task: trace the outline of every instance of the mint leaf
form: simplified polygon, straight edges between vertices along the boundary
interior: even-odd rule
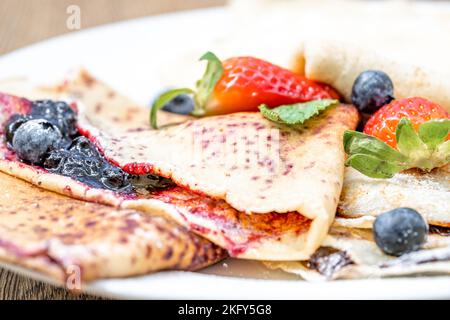
[[[350,155],[357,154],[361,154],[374,156],[384,160],[396,162],[400,164],[405,162],[409,159],[393,148],[384,142],[374,137],[357,131],[348,130],[344,132],[344,149],[346,153]]]
[[[180,88],[182,89],[177,89],[168,91],[160,95],[155,101],[152,106],[150,113],[150,122],[151,126],[153,129],[157,129],[157,111],[177,96],[181,94],[192,94],[193,92],[191,89],[187,88]]]
[[[200,59],[200,61],[207,60],[207,67],[203,76],[196,84],[196,92],[194,96],[195,107],[192,113],[193,115],[200,116],[204,114],[204,107],[207,101],[214,89],[217,83],[220,79],[223,73],[223,66],[221,62],[215,54],[211,52],[206,52]]]
[[[419,129],[419,136],[423,142],[427,145],[430,150],[435,150],[437,146],[445,142],[448,135],[450,131],[450,119],[438,119],[436,120],[431,120],[427,122],[422,124]]]
[[[264,104],[259,107],[259,109],[263,116],[272,121],[285,124],[292,125],[303,124],[307,120],[318,114],[322,111],[331,106],[336,105],[340,101],[329,99],[325,99],[323,100],[316,100],[303,103],[299,103],[288,105],[284,105],[274,108],[270,109]]]
[[[264,104],[263,104],[259,106],[259,109],[261,113],[262,113],[264,117],[274,122],[280,122],[280,119],[278,113]]]
[[[395,162],[384,160],[374,156],[365,154],[354,154],[348,158],[345,164],[346,166],[350,166],[359,171],[365,175],[372,178],[390,178],[394,176],[398,172],[407,168],[407,166],[401,165]]]

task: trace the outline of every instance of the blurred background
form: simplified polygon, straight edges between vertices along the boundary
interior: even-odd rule
[[[77,29],[72,30],[67,27],[66,22],[69,13],[67,11],[70,6],[79,6],[82,16],[82,23],[81,28],[83,29],[107,23],[174,11],[224,5],[227,0],[0,0],[0,55],[13,50],[47,38],[69,32],[73,32]]]

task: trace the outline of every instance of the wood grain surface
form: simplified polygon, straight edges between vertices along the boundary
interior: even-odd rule
[[[0,0],[0,55],[18,48],[58,35],[70,32],[77,32],[68,29],[66,23],[68,16],[66,11],[68,6],[73,5],[79,6],[81,13],[81,30],[106,23],[174,11],[213,6],[223,5],[226,0]],[[75,295],[61,288],[57,288],[16,274],[0,268],[0,300],[5,299],[99,299],[99,297],[87,295]]]

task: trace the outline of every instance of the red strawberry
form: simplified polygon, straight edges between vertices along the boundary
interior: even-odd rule
[[[224,114],[243,111],[257,111],[259,105],[264,104],[270,107],[320,99],[339,99],[338,94],[330,87],[307,79],[290,71],[263,60],[252,57],[234,57],[226,60],[222,62],[223,68],[223,74],[215,86],[212,93],[203,109],[205,115]]]
[[[397,147],[396,134],[397,125],[402,118],[408,118],[416,132],[417,132],[421,124],[433,119],[450,119],[450,115],[444,108],[437,104],[423,98],[416,97],[395,100],[379,109],[369,120],[364,127],[364,133],[374,136],[395,148]],[[450,140],[450,133],[447,139]]]
[[[339,99],[337,92],[330,87],[305,78],[290,71],[263,60],[251,57],[237,57],[226,60],[222,63],[213,53],[208,52],[200,59],[208,61],[207,69],[202,79],[198,81],[195,91],[188,88],[174,89],[163,94],[154,102],[150,117],[150,121],[153,128],[157,128],[156,118],[158,110],[168,104],[176,97],[182,94],[194,94],[194,108],[191,114],[198,116],[225,114],[236,112],[251,111],[258,111],[258,107],[263,104],[272,107],[321,99]]]

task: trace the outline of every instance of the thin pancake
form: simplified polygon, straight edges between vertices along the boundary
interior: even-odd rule
[[[342,105],[332,108],[301,126],[291,127],[276,124],[262,117],[260,113],[239,113],[187,121],[180,125],[167,127],[157,131],[149,128],[147,110],[140,112],[138,107],[110,100],[107,105],[100,103],[105,86],[85,73],[81,73],[63,85],[62,92],[72,97],[82,97],[83,104],[79,106],[79,127],[100,146],[106,157],[130,173],[145,173],[152,172],[172,179],[178,184],[211,197],[224,200],[237,210],[252,213],[284,212],[296,211],[310,219],[332,219],[336,206],[335,201],[338,197],[342,186],[344,154],[342,146],[342,135],[344,130],[354,128],[359,120],[354,106]]]
[[[396,98],[419,96],[427,98],[442,105],[450,113],[450,82],[448,81],[449,73],[445,68],[429,68],[420,63],[405,63],[402,59],[389,56],[389,51],[380,54],[366,47],[350,45],[346,42],[332,41],[307,41],[296,59],[298,66],[296,71],[312,79],[330,84],[335,88],[349,101],[351,100],[351,89],[354,81],[361,72],[373,69],[382,70],[390,76],[394,84]],[[394,49],[397,55],[401,53],[408,55],[408,47],[398,46]],[[433,46],[437,49],[441,44],[440,37]]]
[[[423,275],[435,275],[450,274],[450,238],[448,233],[434,233],[429,234],[427,241],[422,249],[397,258],[384,254],[377,246],[373,240],[371,230],[333,226],[321,247],[309,260],[296,262],[265,262],[264,264],[272,269],[281,269],[287,272],[297,274],[308,281],[318,281],[340,279],[374,278],[400,276]]]
[[[34,183],[51,190],[78,198],[125,208],[133,208],[149,212],[168,216],[198,234],[227,249],[230,254],[241,258],[275,260],[306,259],[317,248],[325,235],[332,220],[341,186],[340,177],[335,175],[330,187],[325,180],[320,182],[321,189],[334,190],[331,195],[321,193],[320,201],[314,201],[318,209],[318,217],[313,220],[295,212],[251,215],[235,210],[225,201],[198,194],[181,187],[152,194],[141,194],[133,198],[122,196],[109,191],[90,188],[70,178],[48,173],[41,169],[29,166],[19,162],[4,148],[4,159],[0,161],[0,170]],[[133,103],[84,73],[79,77],[50,92],[40,92],[45,97],[69,96],[76,97],[81,105],[94,109],[112,108],[118,113],[108,113],[110,121],[120,133],[122,125],[127,128],[127,119],[135,119],[134,123],[141,121],[142,125],[147,125],[148,109],[136,107]],[[355,116],[352,108],[341,106],[331,113],[342,121]],[[20,111],[16,107],[21,103],[3,103],[3,122],[8,117],[8,113]],[[327,171],[335,173],[342,163],[335,159],[336,167]],[[17,89],[9,91],[20,96],[20,85]],[[133,126],[125,130],[141,130]],[[119,106],[135,106],[127,108],[119,108]]]
[[[166,269],[187,270],[195,270],[213,264],[226,256],[225,251],[164,218],[141,213],[134,210],[117,210],[107,206],[75,200],[37,187],[0,172],[0,180],[2,188],[0,195],[0,259],[42,272],[51,276],[60,282],[79,268],[81,280],[86,281],[102,278],[132,276]]]
[[[439,226],[450,227],[450,165],[433,170],[431,173],[421,173],[413,171],[405,172],[397,174],[391,179],[376,179],[370,178],[360,173],[352,168],[346,168],[343,188],[338,208],[338,215],[349,218],[374,217],[389,210],[400,207],[409,207],[414,209],[421,213],[430,224]]]

